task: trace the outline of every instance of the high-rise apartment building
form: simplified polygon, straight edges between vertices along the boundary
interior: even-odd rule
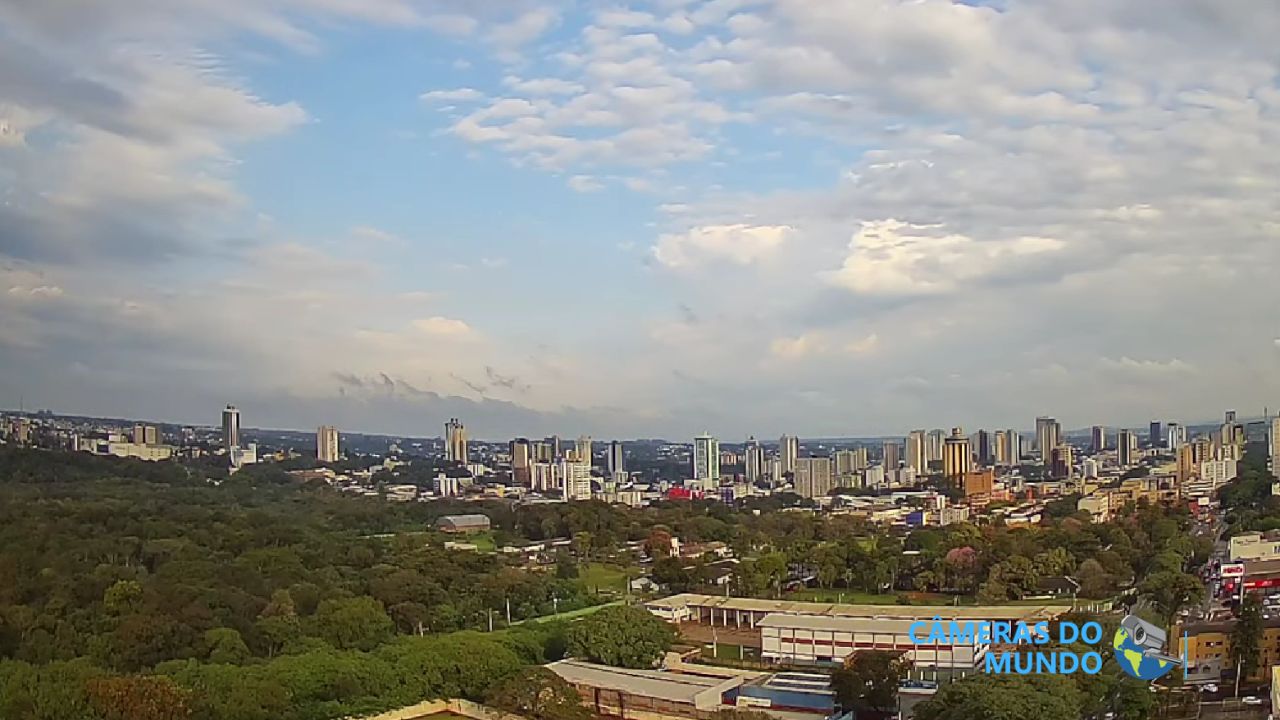
[[[1134,464],[1137,447],[1137,437],[1132,431],[1125,429],[1119,431],[1117,439],[1117,461],[1119,466],[1123,468],[1129,467]]]
[[[968,437],[964,435],[963,428],[956,427],[945,441],[943,453],[943,473],[945,477],[952,479],[962,477],[973,470],[973,460]]]
[[[1155,448],[1163,447],[1165,443],[1165,439],[1163,434],[1161,421],[1156,420],[1149,423],[1148,442],[1149,446]]]
[[[1073,448],[1069,445],[1063,444],[1051,451],[1051,457],[1050,474],[1053,479],[1067,479],[1072,476],[1073,466]]]
[[[1235,410],[1226,410],[1225,415],[1224,424],[1234,424],[1237,418],[1237,414]]]
[[[1036,450],[1039,454],[1042,463],[1048,465],[1051,460],[1051,450],[1061,444],[1061,426],[1053,417],[1042,416],[1036,418]]]
[[[466,430],[463,424],[456,418],[451,418],[445,425],[445,461],[467,464],[469,461]]]
[[[230,452],[232,448],[236,448],[240,447],[240,411],[234,406],[228,404],[222,413],[222,424],[223,446],[226,451]]]
[[[587,463],[562,460],[558,463],[558,471],[562,485],[565,500],[589,500],[592,496],[591,473],[591,466]]]
[[[759,442],[752,435],[746,443],[744,449],[744,472],[747,482],[754,484],[761,481],[765,471],[765,458],[764,451]]]
[[[1008,460],[1008,466],[1014,466],[1019,465],[1022,457],[1022,437],[1020,433],[1013,429],[1006,429],[1004,432],[1005,442],[1007,446]]]
[[[1176,453],[1179,448],[1187,442],[1187,427],[1178,423],[1172,422],[1167,424],[1167,438],[1166,449]]]
[[[607,458],[607,470],[611,478],[616,473],[624,472],[624,448],[621,442],[615,440],[610,442],[609,451]]]
[[[855,472],[853,468],[854,454],[852,450],[845,449],[834,452],[834,471],[837,477],[843,477],[851,475]]]
[[[323,463],[336,463],[339,459],[339,433],[336,427],[330,426],[320,426],[316,434],[316,453],[317,461]]]
[[[534,447],[527,438],[517,438],[510,443],[510,452],[513,480],[520,486],[532,486],[532,470],[534,463]]]
[[[945,442],[946,435],[944,431],[940,429],[934,429],[928,433],[926,443],[926,463],[939,462],[943,459],[943,449]]]
[[[160,441],[160,437],[157,426],[141,424],[134,424],[132,431],[132,441],[134,444],[147,445],[158,445]]]
[[[905,460],[906,464],[920,474],[926,473],[928,469],[927,452],[927,438],[925,430],[912,430],[906,438],[906,455]]]
[[[591,437],[583,435],[579,437],[575,443],[575,453],[577,461],[590,467],[593,465],[593,442]]]
[[[779,458],[781,462],[783,473],[794,472],[795,464],[799,454],[799,446],[798,437],[789,435],[784,435],[780,438],[779,445]]]
[[[692,465],[693,479],[699,481],[713,480],[718,482],[720,477],[720,456],[718,440],[707,433],[694,438]]]
[[[1091,429],[1091,438],[1090,449],[1091,453],[1096,454],[1100,453],[1106,450],[1107,446],[1106,439],[1106,430],[1104,426],[1094,425]]]
[[[995,464],[1001,466],[1007,466],[1011,465],[1008,437],[1005,431],[996,431],[994,437],[994,450]]]
[[[796,493],[803,497],[810,498],[822,497],[828,495],[835,486],[832,474],[832,466],[830,458],[805,457],[807,458],[797,458],[794,474],[794,486]]]
[[[902,444],[896,441],[884,441],[882,449],[883,464],[887,471],[897,469],[901,463],[902,457]]]
[[[1268,439],[1271,461],[1271,471],[1274,475],[1280,473],[1280,415],[1270,420]]]

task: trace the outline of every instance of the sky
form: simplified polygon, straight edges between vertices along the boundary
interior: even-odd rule
[[[0,406],[216,425],[223,404],[238,404],[247,426],[434,435],[455,415],[480,439],[543,434],[680,438],[707,430],[723,438],[893,434],[919,427],[1031,427],[1035,415],[1056,415],[1066,427],[1217,418],[1229,407],[1251,416],[1280,403],[1280,5],[1216,0],[764,0],[548,2],[540,0],[0,0]]]

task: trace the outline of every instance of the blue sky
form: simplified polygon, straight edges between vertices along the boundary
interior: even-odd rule
[[[679,437],[705,430],[724,436],[893,434],[917,427],[1026,427],[1037,414],[1056,414],[1069,426],[1216,417],[1225,407],[1280,406],[1280,325],[1271,288],[1280,262],[1279,11],[1194,0],[1170,0],[1158,16],[1141,0],[1044,0],[963,4],[942,0],[658,0],[600,3],[523,0],[253,0],[35,4],[0,0],[0,364],[0,405],[211,423],[224,402],[239,404],[249,425],[435,434],[446,417],[461,416],[481,438],[544,433]]]

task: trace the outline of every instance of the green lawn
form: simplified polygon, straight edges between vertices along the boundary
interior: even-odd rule
[[[584,567],[580,568],[578,580],[590,591],[626,593],[627,571],[622,567],[600,563],[591,563]]]
[[[590,615],[606,607],[620,605],[623,601],[619,600],[611,602],[550,615],[536,617],[530,619],[538,622],[558,620],[570,620]],[[513,626],[521,624],[528,621],[517,621],[512,623]]]

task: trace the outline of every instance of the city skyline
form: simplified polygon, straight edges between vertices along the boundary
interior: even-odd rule
[[[1151,14],[1143,2],[820,2],[461,3],[423,0],[106,3],[0,3],[6,81],[0,89],[0,392],[0,404],[200,422],[230,397],[267,427],[313,428],[320,422],[377,433],[421,433],[454,416],[489,438],[581,428],[602,437],[690,436],[707,427],[726,437],[899,435],[925,424],[1006,429],[1044,411],[1072,426],[1208,417],[1258,397],[1280,402],[1280,326],[1273,312],[1280,168],[1271,149],[1280,143],[1280,67],[1274,52],[1280,9],[1181,0]]]

